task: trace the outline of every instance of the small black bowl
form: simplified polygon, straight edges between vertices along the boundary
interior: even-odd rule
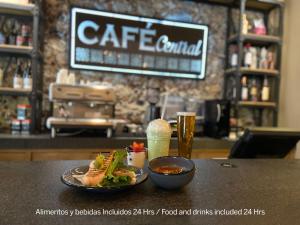
[[[154,159],[149,162],[149,175],[154,184],[165,189],[178,189],[186,185],[193,179],[195,171],[195,165],[193,161],[189,159],[183,157],[175,156],[166,156],[162,157],[159,157]],[[161,166],[171,166],[182,167],[183,171],[181,173],[177,174],[166,174],[155,172],[154,169]]]

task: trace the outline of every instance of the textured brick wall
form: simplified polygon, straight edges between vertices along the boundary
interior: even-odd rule
[[[207,60],[206,79],[203,81],[199,81],[187,79],[160,78],[123,74],[114,74],[101,72],[87,71],[74,71],[78,80],[81,79],[93,81],[104,81],[112,84],[117,94],[116,115],[119,118],[125,118],[138,123],[142,121],[147,107],[147,93],[152,87],[159,88],[161,93],[165,92],[174,93],[181,96],[205,99],[217,98],[222,96],[224,59],[227,11],[225,7],[202,4],[188,1],[170,0],[149,0],[145,1],[137,0],[119,0],[115,1],[107,0],[44,0],[45,25],[44,44],[44,72],[43,76],[44,90],[43,107],[44,111],[49,110],[48,93],[48,87],[50,83],[55,81],[56,74],[60,68],[68,68],[69,14],[69,9],[70,5],[74,5],[115,12],[132,14],[151,17],[175,19],[197,23],[207,24],[209,28],[208,59]],[[26,98],[20,98],[4,97],[0,96],[0,128],[4,126],[9,126],[9,118],[15,116],[16,103],[28,102]],[[11,86],[14,69],[13,64],[6,75],[5,86]],[[1,56],[0,61],[0,65],[5,65],[9,59]]]
[[[68,67],[68,54],[69,8],[71,4],[91,8],[116,12],[133,14],[150,17],[167,18],[182,18],[187,21],[209,25],[209,35],[207,69],[206,79],[203,81],[198,81],[186,79],[162,78],[157,78],[133,75],[85,71],[75,71],[78,79],[88,79],[92,81],[105,81],[111,83],[115,88],[117,95],[116,116],[122,118],[126,118],[134,122],[141,122],[147,105],[147,89],[159,86],[161,92],[175,93],[182,96],[208,99],[221,97],[222,93],[225,42],[227,13],[226,8],[191,2],[172,0],[150,0],[146,1],[132,0],[104,1],[106,0],[87,0],[85,1],[73,0],[67,2],[60,0],[46,0],[45,13],[47,16],[45,27],[45,37],[44,54],[45,58],[44,71],[44,108],[48,109],[47,92],[49,83],[55,81],[55,75],[59,69]]]

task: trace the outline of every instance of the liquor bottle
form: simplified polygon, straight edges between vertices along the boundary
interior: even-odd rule
[[[249,44],[247,44],[244,49],[245,53],[244,51],[244,66],[247,67],[251,67],[252,61],[252,54],[250,50],[251,45]]]
[[[23,76],[23,88],[26,89],[32,90],[32,81],[31,66],[29,63],[27,67],[24,71]]]
[[[236,67],[238,64],[238,59],[237,48],[235,45],[233,48],[233,51],[230,58],[230,63],[231,67]]]
[[[17,62],[17,68],[16,68],[13,80],[13,88],[20,89],[23,87],[23,83],[22,72],[20,62]]]
[[[256,69],[257,67],[257,51],[256,47],[250,47],[249,50],[251,53],[251,63],[250,68],[252,69]]]
[[[21,36],[23,36],[25,38],[29,36],[29,34],[30,26],[26,24],[22,24],[21,27]]]
[[[261,100],[264,101],[269,101],[270,99],[270,87],[268,83],[268,80],[265,76],[263,83],[262,93]]]
[[[4,73],[3,75],[4,72],[0,66],[0,87],[2,87],[3,83],[3,79]]]
[[[241,87],[241,100],[243,101],[247,101],[249,97],[247,82],[247,78],[245,75],[243,78],[242,76]]]
[[[247,20],[247,15],[244,13],[242,16],[243,23],[242,32],[243,34],[247,34],[248,33],[249,23],[248,18]]]
[[[15,25],[14,24],[9,35],[8,40],[8,44],[12,45],[16,45],[17,31],[17,29]]]
[[[258,93],[256,79],[253,79],[252,82],[250,90],[250,100],[255,102],[258,101]]]
[[[19,30],[16,38],[16,44],[17,46],[21,46],[24,45],[24,41],[25,39],[22,35],[21,30]]]
[[[259,66],[260,69],[268,69],[268,64],[267,55],[267,51],[266,47],[262,47],[260,51],[260,55]]]

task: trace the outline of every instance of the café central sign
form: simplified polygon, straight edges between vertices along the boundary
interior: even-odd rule
[[[205,70],[207,49],[208,27],[204,25],[171,21],[100,11],[74,7],[71,10],[71,29],[70,52],[70,67],[74,69],[82,69],[115,72],[172,77],[204,79],[205,75]]]

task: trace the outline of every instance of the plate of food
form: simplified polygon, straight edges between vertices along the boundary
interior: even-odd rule
[[[97,155],[95,160],[91,161],[89,165],[77,167],[69,170],[65,171],[61,177],[62,182],[67,185],[75,188],[90,191],[105,193],[109,193],[116,192],[134,187],[144,182],[148,178],[148,174],[142,169],[131,166],[126,165],[124,162],[127,156],[127,152],[123,150],[118,151],[113,151],[110,155],[106,156],[101,154]]]

